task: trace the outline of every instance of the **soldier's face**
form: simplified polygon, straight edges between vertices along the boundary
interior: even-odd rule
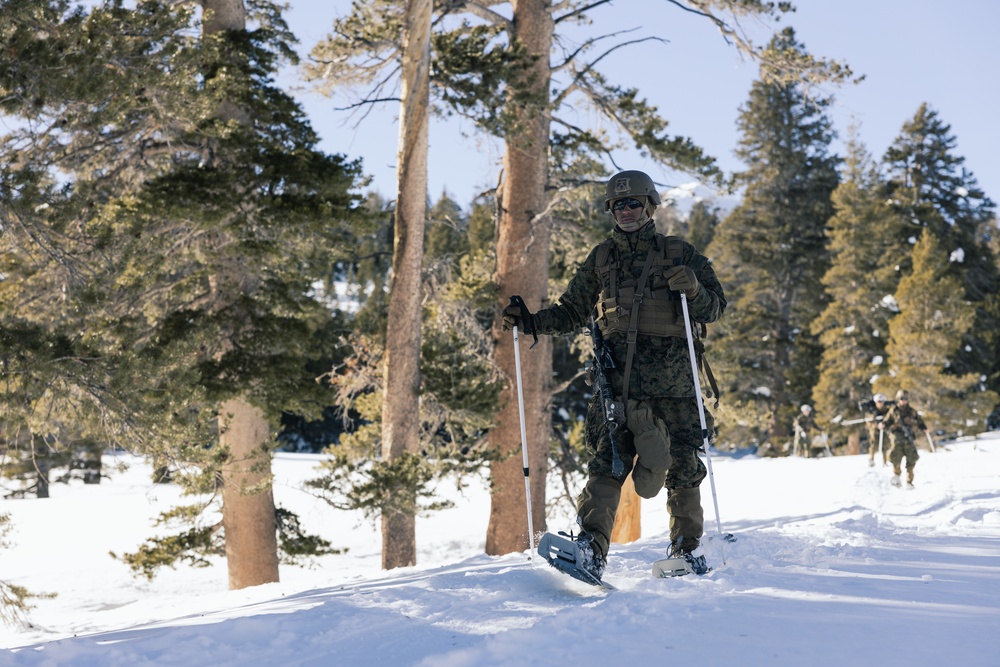
[[[625,198],[615,201],[612,205],[612,210],[614,218],[619,228],[628,233],[633,232],[640,228],[643,224],[644,210],[644,198]]]

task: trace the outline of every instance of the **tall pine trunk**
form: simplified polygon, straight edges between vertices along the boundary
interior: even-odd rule
[[[278,566],[275,507],[272,493],[269,445],[269,424],[260,410],[241,399],[233,399],[222,404],[219,417],[219,446],[229,449],[229,457],[223,467],[223,522],[230,589],[234,590],[278,581]]]
[[[507,135],[500,192],[500,216],[497,246],[497,280],[502,298],[520,294],[533,312],[545,303],[547,293],[550,220],[545,213],[550,119],[548,114],[549,58],[554,28],[549,0],[513,0],[513,36],[535,60],[522,79],[511,83],[509,107],[519,109],[518,130]],[[497,426],[489,432],[491,445],[507,457],[493,465],[491,508],[485,552],[496,556],[528,548],[527,512],[516,387],[513,381],[515,365],[512,336],[497,324],[494,331],[497,342],[496,363],[513,378],[503,395]],[[547,455],[551,426],[550,413],[552,349],[549,340],[543,336],[533,351],[522,345],[522,380],[531,489],[533,529],[545,530],[545,484]]]
[[[275,508],[271,486],[271,455],[269,449],[269,426],[261,411],[244,398],[236,398],[221,404],[219,417],[220,447],[229,449],[229,458],[223,469],[223,521],[230,589],[236,589],[279,581]],[[205,36],[224,31],[245,29],[245,12],[242,0],[201,0],[207,16],[202,28]],[[246,113],[232,101],[222,103],[218,113],[223,119],[247,122]],[[255,284],[253,280],[246,281],[236,280],[234,284]],[[253,265],[245,265],[239,270],[252,271]]]
[[[395,214],[394,248],[384,363],[384,391],[382,411],[382,456],[390,464],[405,454],[417,454],[419,450],[420,424],[419,409],[421,318],[421,273],[425,219],[426,214],[431,0],[408,0],[403,31],[403,73],[397,168],[397,202]],[[415,517],[412,511],[384,509],[382,517],[382,565],[384,569],[416,564]],[[414,507],[415,488],[396,488],[394,494],[407,494],[406,507]]]

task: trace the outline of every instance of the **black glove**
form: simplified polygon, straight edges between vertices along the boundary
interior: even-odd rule
[[[684,292],[689,299],[694,299],[698,294],[700,290],[700,284],[693,270],[688,265],[682,265],[669,268],[664,274],[665,277],[671,290]]]
[[[525,331],[522,315],[522,311],[519,306],[509,305],[504,309],[502,314],[503,324],[503,330],[506,331],[512,330],[515,326],[521,331]],[[528,316],[530,319],[530,312]]]
[[[534,341],[531,346],[532,349],[538,342],[538,337],[535,331],[533,316],[520,296],[515,295],[510,298],[510,304],[504,310],[502,314],[503,324],[503,330],[510,330],[517,326],[519,331],[533,335]]]

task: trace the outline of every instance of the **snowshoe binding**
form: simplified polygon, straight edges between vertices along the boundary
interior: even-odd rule
[[[551,566],[572,577],[591,585],[612,589],[613,586],[601,580],[606,566],[606,559],[594,543],[592,535],[585,531],[577,535],[562,533],[557,534],[545,533],[539,541],[538,552]]]
[[[671,548],[668,558],[653,562],[652,573],[654,577],[664,578],[691,574],[704,575],[711,571],[699,547],[693,550],[685,550],[675,546]]]

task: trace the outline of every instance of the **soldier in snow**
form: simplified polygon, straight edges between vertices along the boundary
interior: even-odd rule
[[[889,448],[888,443],[884,443],[880,437],[882,433],[879,426],[884,420],[889,411],[891,406],[887,404],[887,397],[880,392],[873,395],[871,403],[867,405],[868,409],[865,416],[865,422],[868,433],[868,442],[869,466],[874,467],[876,454],[881,448],[881,454],[883,465],[887,464],[889,459]]]
[[[670,519],[671,557],[683,558],[699,574],[708,571],[704,556],[697,551],[704,525],[699,485],[708,473],[698,454],[703,439],[679,293],[686,293],[691,317],[697,323],[715,322],[728,304],[709,260],[683,239],[657,234],[652,217],[661,200],[650,177],[641,171],[622,171],[607,183],[605,207],[616,223],[610,237],[594,248],[576,273],[556,305],[528,315],[533,332],[543,334],[569,334],[587,325],[593,315],[613,358],[614,367],[608,370],[613,391],[625,407],[627,427],[616,437],[618,456],[625,469],[620,475],[613,474],[612,444],[602,408],[595,399],[590,403],[586,424],[586,442],[592,457],[588,465],[589,479],[577,502],[579,534],[576,538],[583,566],[600,579],[604,569],[624,478],[630,473],[639,496],[653,499],[665,485]],[[504,326],[526,330],[520,309],[510,306],[503,312]],[[714,432],[712,417],[705,412],[710,434]]]
[[[794,439],[794,445],[793,454],[797,456],[800,455],[807,458],[819,454],[819,451],[815,452],[812,451],[812,432],[815,425],[813,409],[810,405],[805,404],[800,407],[800,412],[793,421]]]
[[[919,457],[915,444],[915,434],[918,429],[929,435],[927,427],[918,413],[909,403],[909,393],[901,388],[896,395],[896,404],[891,408],[879,427],[889,430],[891,445],[889,459],[893,467],[893,476],[890,482],[895,486],[901,486],[901,468],[903,459],[906,458],[907,488],[913,488],[914,468]]]

